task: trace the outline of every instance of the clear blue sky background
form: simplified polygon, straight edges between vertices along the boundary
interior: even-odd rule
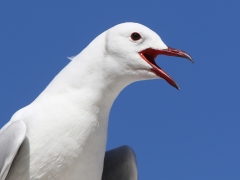
[[[69,61],[66,57],[78,54],[96,36],[107,29],[119,23],[131,21],[141,23],[156,31],[167,45],[187,51],[195,59],[195,65],[183,59],[162,56],[157,58],[157,63],[173,77],[182,88],[179,92],[162,80],[136,82],[124,89],[115,102],[110,115],[109,134],[107,150],[125,144],[134,148],[137,156],[139,171],[139,180],[174,180],[178,179],[187,180],[240,180],[240,88],[239,82],[240,56],[240,24],[239,1],[211,1],[207,0],[197,1],[188,0],[182,1],[131,1],[127,0],[117,1],[45,1],[0,1],[0,110],[0,128],[8,121],[14,112],[32,102],[52,79]]]

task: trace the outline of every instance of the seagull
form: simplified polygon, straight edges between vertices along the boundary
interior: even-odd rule
[[[126,145],[106,152],[106,148],[109,114],[112,104],[120,92],[127,86],[136,81],[152,79],[164,79],[172,86],[179,90],[179,87],[173,79],[161,68],[155,63],[155,58],[159,55],[175,56],[185,58],[193,62],[191,56],[183,51],[168,47],[155,32],[145,26],[138,23],[127,22],[117,25],[100,34],[83,50],[76,56],[71,58],[70,63],[59,72],[44,90],[32,103],[16,112],[12,117],[8,123],[4,125],[0,131],[0,180],[75,180],[79,179],[84,180],[124,180],[129,179],[133,180],[137,179],[137,171],[135,155],[132,149]]]

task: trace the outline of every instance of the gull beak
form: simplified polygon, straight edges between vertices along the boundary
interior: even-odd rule
[[[176,49],[169,47],[167,49],[163,49],[161,50],[149,48],[139,52],[140,55],[146,62],[152,66],[152,67],[151,71],[161,78],[165,79],[168,83],[174,87],[179,90],[180,89],[176,82],[161,68],[156,64],[155,59],[158,55],[176,56],[177,57],[185,58],[194,63],[194,62],[190,55],[185,52],[181,50]]]

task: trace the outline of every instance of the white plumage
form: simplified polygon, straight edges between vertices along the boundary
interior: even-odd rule
[[[18,153],[13,162],[11,166],[6,179],[4,176],[8,170],[1,170],[1,180],[18,180],[39,179],[44,180],[48,179],[55,180],[100,180],[102,175],[104,157],[107,139],[108,119],[111,106],[121,90],[131,83],[139,80],[152,79],[161,77],[168,81],[166,77],[161,75],[153,66],[152,57],[156,56],[153,52],[145,53],[145,59],[139,54],[148,48],[160,53],[168,48],[157,34],[148,28],[140,24],[134,23],[122,23],[104,32],[97,37],[79,54],[59,73],[39,96],[29,105],[16,112],[11,119],[0,131],[0,143],[4,135],[5,140],[16,142],[16,151],[19,143],[14,141],[11,136],[7,136],[6,130],[9,125],[16,121],[24,122],[26,126],[26,137]],[[0,155],[0,159],[6,159],[7,156],[14,157],[14,154],[10,153],[7,155]],[[136,40],[131,36],[134,32],[140,35],[140,39]],[[0,144],[2,153],[9,150]],[[190,58],[185,54],[180,57]],[[24,130],[18,134],[25,134]],[[150,59],[148,63],[146,59]],[[5,167],[4,163],[0,162]]]

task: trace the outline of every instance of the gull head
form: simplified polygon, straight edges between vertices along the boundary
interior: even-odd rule
[[[108,57],[111,57],[112,61],[110,62],[113,67],[112,69],[129,76],[127,77],[133,80],[131,81],[136,81],[140,80],[161,78],[167,81],[171,85],[176,88],[179,89],[178,85],[176,83],[160,66],[156,64],[155,59],[158,55],[176,56],[177,57],[185,58],[193,62],[193,60],[190,55],[185,52],[184,51],[168,47],[162,40],[159,35],[147,27],[143,25],[136,23],[123,23],[113,27],[106,31],[105,42],[105,51]]]

